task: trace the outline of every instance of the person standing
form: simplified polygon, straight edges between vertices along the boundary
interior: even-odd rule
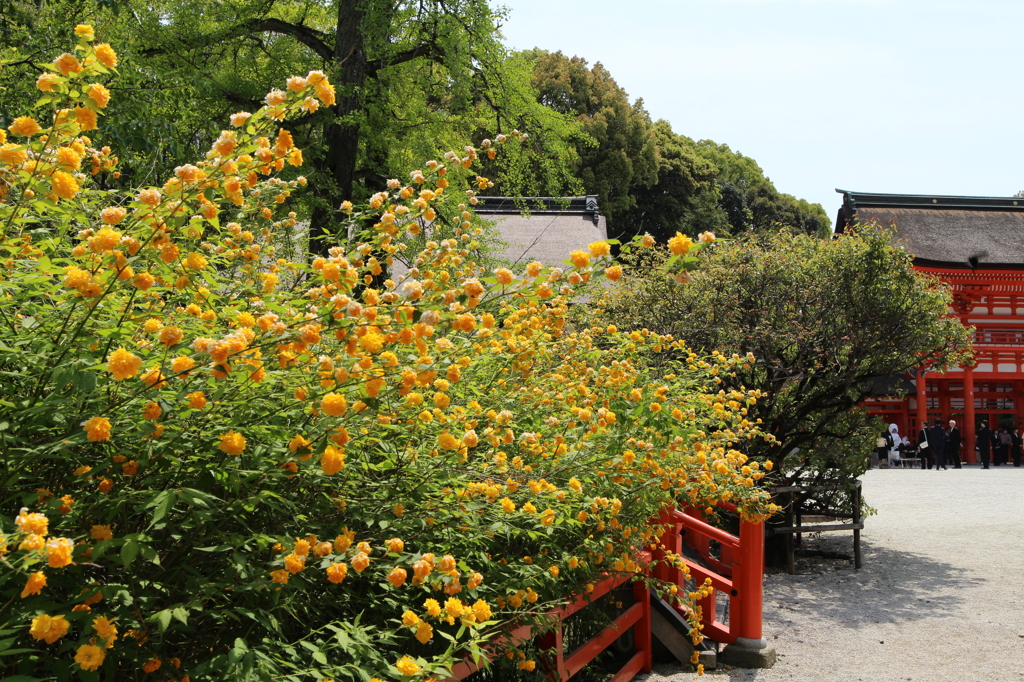
[[[949,430],[947,435],[946,456],[946,461],[954,465],[954,468],[958,469],[962,468],[961,460],[959,452],[962,440],[961,433],[954,420],[949,420]]]
[[[917,439],[919,454],[922,469],[931,469],[934,461],[934,455],[929,436],[930,429],[926,420],[923,426],[920,430]]]
[[[1018,428],[1014,428],[1011,435],[1012,439],[1012,452],[1015,467],[1021,467],[1022,447],[1022,440]]]
[[[992,433],[986,421],[981,421],[981,428],[976,431],[976,441],[983,469],[989,469],[990,450],[992,443]]]
[[[935,418],[932,427],[928,432],[928,440],[930,445],[930,449],[934,450],[935,466],[935,470],[947,470],[945,458],[947,439],[946,433],[941,418]]]
[[[1012,443],[1012,437],[1009,428],[1005,429],[1002,429],[999,434],[1000,446],[1000,455],[998,464],[1008,464]]]
[[[890,438],[888,455],[888,464],[889,468],[893,468],[899,466],[901,458],[901,448],[903,440],[898,431],[898,425],[893,423],[889,425],[889,432]]]
[[[892,445],[892,437],[888,430],[884,430],[876,440],[876,449],[872,456],[871,468],[881,468],[881,462],[885,461],[887,464],[887,459],[889,450]]]

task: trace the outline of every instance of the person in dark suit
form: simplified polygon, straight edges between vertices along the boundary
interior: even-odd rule
[[[1012,437],[1010,428],[1000,430],[998,436],[1000,443],[1000,449],[999,447],[1000,456],[998,459],[998,464],[1008,464],[1012,449]]]
[[[928,431],[928,440],[930,445],[930,449],[934,449],[935,465],[935,469],[947,470],[945,457],[947,442],[947,437],[941,418],[934,418],[933,425]]]
[[[1014,464],[1015,467],[1020,467],[1022,454],[1022,440],[1018,429],[1014,428],[1011,435],[1012,439],[1012,452]]]
[[[926,421],[919,432],[917,442],[922,469],[931,469],[933,465],[934,459],[933,447],[931,447],[930,438],[930,430]]]
[[[990,450],[992,445],[993,437],[992,433],[986,421],[981,421],[981,428],[976,431],[976,441],[983,469],[989,469]]]
[[[946,455],[946,461],[953,464],[956,469],[962,468],[961,459],[959,453],[960,447],[962,440],[961,433],[954,420],[949,420],[949,430],[947,434]]]

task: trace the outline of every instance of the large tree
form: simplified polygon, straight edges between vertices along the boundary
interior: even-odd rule
[[[651,120],[640,99],[630,104],[629,97],[600,62],[591,67],[580,57],[568,57],[559,52],[534,51],[527,56],[534,60],[533,83],[539,102],[554,110],[574,117],[590,137],[589,142],[577,146],[580,164],[579,176],[587,192],[599,195],[601,211],[607,215],[610,234],[614,236],[630,236],[636,232],[626,218],[627,213],[637,207],[637,190],[655,184],[658,179],[657,141]]]
[[[710,140],[702,140],[694,145],[697,153],[717,168],[716,182],[719,197],[717,206],[730,226],[730,233],[736,235],[746,232],[771,232],[780,229],[823,237],[831,233],[831,220],[820,204],[813,204],[788,194],[779,192],[754,159],[732,150],[728,145],[716,143]]]
[[[559,193],[574,189],[575,149],[566,143],[578,127],[571,119],[539,104],[530,89],[531,64],[509,57],[498,36],[502,14],[485,0],[230,0],[200,4],[181,0],[106,0],[66,12],[63,0],[39,0],[40,17],[22,16],[9,32],[19,37],[19,54],[29,63],[32,55],[53,52],[44,35],[69,36],[76,22],[91,20],[101,38],[117,42],[122,62],[111,113],[138,123],[112,129],[109,141],[125,162],[125,180],[139,181],[155,165],[188,163],[219,134],[219,123],[234,111],[256,109],[268,88],[290,76],[322,69],[337,86],[337,100],[291,125],[315,173],[315,196],[306,199],[318,250],[335,240],[334,220],[339,202],[379,191],[388,179],[413,162],[516,128],[532,132],[522,149],[490,164],[486,171],[506,183],[505,192]],[[193,112],[179,106],[184,99],[201,102]],[[533,166],[544,172],[526,172]]]
[[[674,132],[667,121],[659,120],[652,125],[656,140],[658,169],[656,182],[648,186],[638,186],[633,189],[634,205],[620,214],[623,230],[633,234],[649,233],[661,242],[665,242],[677,232],[692,235],[708,230],[719,233],[729,233],[729,224],[717,206],[721,196],[715,181],[718,170],[714,163],[703,156],[690,139]]]
[[[741,371],[721,377],[724,391],[745,387],[762,390],[764,395],[750,411],[750,419],[759,418],[773,439],[752,443],[748,453],[772,462],[787,477],[810,473],[827,477],[862,473],[873,443],[865,437],[865,420],[856,411],[874,379],[907,373],[926,364],[938,367],[960,364],[971,352],[968,333],[958,320],[948,315],[949,291],[935,278],[913,271],[910,254],[892,244],[892,232],[870,224],[829,240],[782,231],[718,244],[704,251],[689,283],[679,283],[658,274],[658,270],[625,278],[617,291],[612,293],[600,314],[621,327],[646,328],[683,339],[699,352],[719,351],[753,358]]]

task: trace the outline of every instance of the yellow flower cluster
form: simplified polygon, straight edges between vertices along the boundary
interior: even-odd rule
[[[344,202],[337,218],[350,221],[352,238],[305,261],[283,257],[298,215],[280,209],[306,181],[278,176],[303,156],[281,121],[335,102],[335,88],[316,70],[268,93],[263,108],[234,114],[202,160],[177,167],[161,185],[124,193],[93,193],[85,167],[109,171],[114,159],[85,138],[110,100],[99,70],[116,67],[116,55],[83,29],[82,49],[57,59],[36,85],[56,110],[51,124],[24,117],[11,123],[12,144],[0,139],[1,184],[11,197],[81,197],[97,204],[64,252],[20,234],[3,242],[20,257],[3,264],[4,276],[67,315],[71,350],[95,382],[80,427],[60,445],[61,458],[73,458],[65,485],[91,502],[77,507],[61,487],[46,497],[83,544],[49,535],[46,515],[21,512],[17,549],[56,570],[111,543],[122,547],[125,579],[136,547],[154,565],[169,553],[140,534],[162,538],[179,523],[183,505],[211,515],[202,535],[257,518],[263,527],[250,552],[268,537],[281,538],[259,579],[223,592],[227,600],[243,592],[303,608],[313,590],[340,590],[331,612],[373,611],[361,595],[383,591],[401,608],[378,616],[424,646],[442,632],[467,646],[486,636],[485,624],[552,607],[603,572],[640,573],[640,553],[658,536],[649,520],[677,497],[701,509],[732,499],[748,519],[772,511],[757,485],[765,470],[742,455],[742,442],[758,433],[747,412],[759,393],[720,390],[717,378],[750,358],[698,357],[672,336],[588,326],[572,319],[572,303],[603,277],[615,281],[625,276],[604,240],[572,252],[561,268],[535,262],[491,270],[481,264],[485,238],[471,210],[491,182],[473,169],[481,157],[494,158],[505,137],[445,153],[402,180],[390,179],[362,206]],[[137,644],[136,669],[167,672],[145,638],[153,614],[122,610],[84,622],[36,613],[30,630],[36,641],[54,643],[75,627],[84,630],[74,658],[82,670],[98,670],[118,636]],[[147,485],[161,485],[139,518],[97,516],[97,510],[140,500]],[[403,656],[385,674],[418,675],[438,662]],[[675,236],[668,248],[686,256],[715,238]],[[26,570],[25,599],[44,590],[47,575]],[[10,203],[0,210],[16,226],[26,204]],[[159,567],[169,593],[182,587],[175,576]],[[215,497],[193,488],[208,480]],[[536,664],[523,656],[516,664],[527,671]]]

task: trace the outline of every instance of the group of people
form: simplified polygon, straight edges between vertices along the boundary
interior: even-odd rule
[[[902,459],[919,457],[922,469],[946,470],[950,464],[955,468],[962,468],[961,448],[964,440],[954,419],[945,424],[937,417],[931,426],[926,426],[919,431],[916,443],[905,437],[900,437],[897,424],[892,424],[878,439],[876,451],[877,462],[872,462],[873,466],[884,460],[891,467],[900,463]],[[1008,464],[1011,458],[1016,467],[1021,466],[1022,452],[1022,439],[1018,428],[990,430],[986,421],[976,431],[975,448],[984,469],[990,468],[990,461],[994,465]]]

